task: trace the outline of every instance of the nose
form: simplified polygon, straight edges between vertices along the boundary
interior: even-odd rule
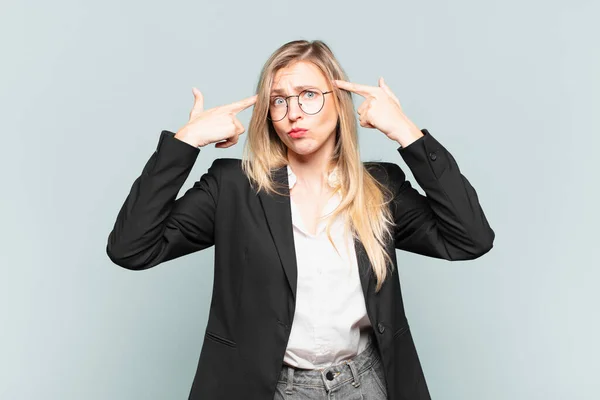
[[[299,105],[299,97],[290,97],[288,100],[288,118],[293,121],[297,120],[300,117],[302,117],[303,113]]]

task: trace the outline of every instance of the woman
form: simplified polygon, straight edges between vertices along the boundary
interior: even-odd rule
[[[163,130],[156,150],[131,188],[108,239],[107,254],[117,265],[137,271],[215,245],[214,290],[202,350],[189,399],[326,399],[332,397],[344,399],[430,399],[427,386],[403,307],[395,249],[453,261],[474,259],[490,251],[495,236],[480,206],[475,190],[461,173],[453,156],[425,129],[420,130],[404,114],[399,101],[382,79],[373,87],[347,82],[346,75],[330,50],[322,41],[293,41],[276,50],[263,67],[255,96],[227,105],[204,111],[202,94],[194,88],[195,102],[188,123],[175,133]],[[352,92],[366,98],[357,111],[361,127],[377,129],[399,145],[398,151],[427,195],[422,197],[410,184],[401,168],[393,163],[360,161]],[[212,143],[221,149],[236,144],[245,129],[235,115],[254,104],[243,159],[216,159],[208,170],[181,198],[175,200],[202,147]]]

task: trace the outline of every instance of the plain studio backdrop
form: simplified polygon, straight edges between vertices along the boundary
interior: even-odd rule
[[[597,24],[600,6],[596,0],[552,1],[312,1],[54,1],[2,1],[0,13],[0,118],[2,133],[2,236],[0,290],[0,398],[10,400],[39,399],[74,400],[187,399],[203,341],[213,283],[213,248],[139,272],[124,270],[111,262],[105,252],[107,238],[126,195],[155,149],[162,129],[176,131],[186,123],[193,103],[192,85],[204,92],[206,109],[253,95],[261,67],[275,49],[293,39],[323,40],[330,46],[353,82],[375,86],[381,75],[403,104],[405,114],[421,128],[427,128],[454,156],[475,190],[496,236],[493,250],[478,260],[454,263],[398,251],[399,270],[406,310],[432,398],[448,400],[600,399],[600,312],[598,238],[600,151],[600,30]],[[378,130],[359,128],[361,159],[397,162],[414,185],[423,193],[397,151],[398,146]],[[203,148],[181,194],[203,175],[216,157],[241,157],[245,135],[236,146],[227,149]],[[251,107],[238,115],[246,129]],[[364,100],[355,94],[356,108]]]

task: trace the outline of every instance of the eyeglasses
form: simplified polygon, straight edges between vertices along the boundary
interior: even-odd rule
[[[269,112],[268,119],[275,122],[282,120],[287,114],[289,106],[289,98],[294,97],[298,97],[298,102],[301,109],[304,113],[311,115],[317,114],[323,108],[326,94],[333,92],[331,91],[323,92],[318,89],[311,89],[313,88],[304,90],[297,95],[291,95],[286,97],[280,96],[271,96],[269,107]]]

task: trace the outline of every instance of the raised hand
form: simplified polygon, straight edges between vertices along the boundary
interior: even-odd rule
[[[179,139],[195,147],[202,147],[214,142],[216,148],[226,148],[234,145],[238,142],[239,136],[246,131],[241,123],[237,118],[236,114],[255,104],[258,95],[252,96],[233,103],[204,110],[204,99],[202,94],[198,89],[193,88],[194,99],[194,104],[190,113],[189,122],[175,134],[175,138]]]
[[[379,86],[370,86],[339,80],[334,80],[333,83],[340,88],[357,94],[363,96],[366,100],[361,104],[357,110],[360,126],[367,128],[375,128],[386,134],[389,138],[398,142],[404,147],[423,135],[419,128],[411,121],[407,118],[403,111],[399,100],[385,83],[382,77],[379,80]]]

